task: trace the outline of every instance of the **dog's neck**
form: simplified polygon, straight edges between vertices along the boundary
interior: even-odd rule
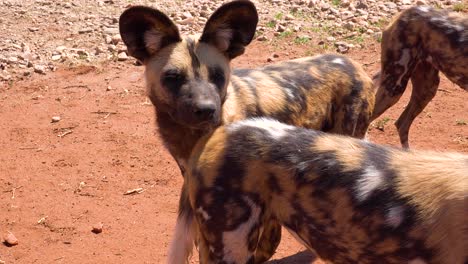
[[[166,147],[174,158],[178,164],[183,174],[184,172],[186,163],[189,159],[190,155],[198,140],[204,135],[208,133],[208,131],[200,130],[193,129],[176,122],[174,120],[170,115],[164,112],[156,110],[156,117],[157,123],[161,137],[163,140]]]

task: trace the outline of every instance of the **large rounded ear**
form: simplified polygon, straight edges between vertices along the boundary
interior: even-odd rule
[[[169,44],[181,41],[181,38],[177,26],[172,22],[170,18],[158,10],[143,6],[134,6],[123,12],[119,20],[119,28],[122,39],[126,45],[130,55],[144,62],[151,56],[158,52],[160,49]]]
[[[252,2],[244,0],[239,0],[224,4],[211,15],[206,24],[199,42],[208,43],[216,47],[230,59],[234,58],[244,53],[245,48],[253,39],[258,21],[258,15],[255,7]]]

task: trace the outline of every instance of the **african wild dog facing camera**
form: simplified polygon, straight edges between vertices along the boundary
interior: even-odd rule
[[[200,37],[188,36],[181,36],[177,27],[168,16],[156,9],[140,6],[131,7],[122,13],[119,23],[122,38],[130,54],[144,64],[148,95],[154,105],[160,134],[166,146],[177,162],[184,176],[187,162],[196,143],[202,137],[210,133],[218,126],[251,117],[268,116],[293,125],[361,138],[365,136],[373,110],[375,93],[372,81],[359,64],[344,56],[331,54],[302,58],[273,64],[253,69],[231,69],[230,61],[244,52],[247,45],[252,41],[258,21],[257,11],[253,3],[241,0],[225,3],[211,15],[206,24]],[[280,240],[282,227],[272,219],[264,223],[262,235],[257,248],[256,263],[264,262],[273,254]],[[189,189],[184,185],[181,195],[179,207],[179,217],[193,217],[187,194]],[[176,239],[172,247],[176,249],[180,241]],[[176,259],[169,263],[179,263]]]
[[[275,218],[298,240],[324,260],[339,264],[405,263],[410,264],[468,264],[468,156],[456,153],[416,152],[381,146],[353,138],[287,125],[274,120],[256,118],[236,122],[220,127],[211,135],[198,142],[189,164],[186,178],[189,200],[196,217],[187,220],[178,218],[178,230],[191,230],[178,233],[180,241],[194,239],[187,234],[198,233],[200,263],[253,263],[263,221]],[[186,244],[181,243],[179,251],[187,251]]]
[[[413,86],[410,100],[404,111],[396,122],[402,147],[409,148],[408,137],[410,127],[413,121],[424,109],[436,94],[440,79],[439,71],[445,74],[447,78],[464,89],[468,91],[468,16],[460,13],[440,10],[425,6],[411,7],[404,11],[383,31],[381,49],[381,72],[375,76],[376,84],[378,88],[376,96],[376,104],[373,119],[377,118],[397,102],[405,90],[410,78]]]

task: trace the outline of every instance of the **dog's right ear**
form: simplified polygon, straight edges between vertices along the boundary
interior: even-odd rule
[[[163,47],[173,43],[181,41],[181,38],[177,26],[172,22],[170,18],[158,10],[149,7],[141,6],[134,6],[123,12],[119,20],[119,28],[121,37],[127,48],[130,55],[145,63],[147,59],[159,51]]]

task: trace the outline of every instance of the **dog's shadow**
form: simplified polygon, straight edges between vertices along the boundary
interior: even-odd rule
[[[272,260],[265,263],[266,264],[306,264],[311,263],[317,259],[317,258],[312,252],[304,250],[293,255],[276,260]]]

